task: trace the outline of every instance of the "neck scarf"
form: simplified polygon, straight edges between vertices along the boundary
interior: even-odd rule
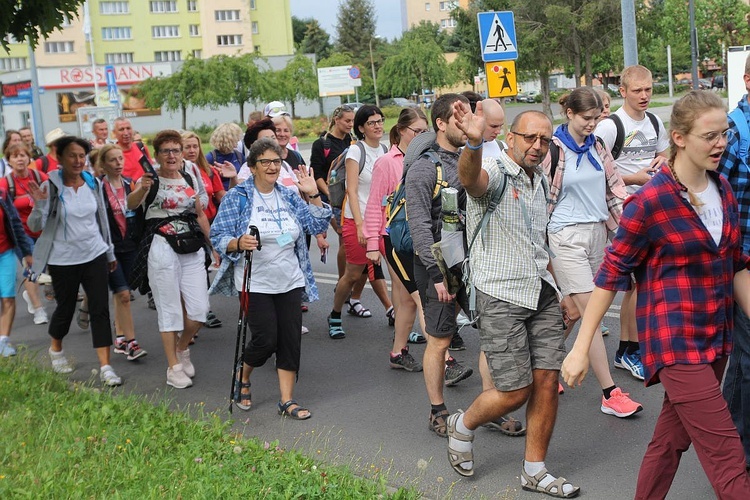
[[[586,137],[583,146],[579,146],[569,133],[567,124],[563,124],[555,131],[554,136],[558,138],[562,143],[564,145],[572,151],[577,154],[577,158],[576,167],[578,168],[582,159],[584,154],[586,154],[590,162],[597,171],[601,171],[602,167],[596,160],[590,151],[591,147],[595,145],[596,141],[596,136],[592,133]]]

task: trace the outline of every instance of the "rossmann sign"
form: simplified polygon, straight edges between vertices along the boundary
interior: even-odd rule
[[[97,67],[95,71],[91,66],[79,66],[75,67],[39,68],[39,84],[46,89],[93,87],[95,80],[98,85],[106,86],[105,67]],[[170,63],[159,63],[155,64],[140,64],[114,65],[115,71],[115,78],[118,85],[134,85],[151,77],[166,76],[171,75],[172,69]]]

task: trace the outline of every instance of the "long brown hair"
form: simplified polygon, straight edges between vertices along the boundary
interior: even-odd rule
[[[389,134],[389,138],[391,146],[397,145],[400,143],[401,133],[404,129],[408,127],[420,119],[427,121],[427,117],[421,109],[417,108],[405,108],[400,111],[397,123],[392,127]]]

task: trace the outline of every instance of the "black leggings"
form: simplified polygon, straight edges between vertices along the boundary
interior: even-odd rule
[[[106,252],[89,262],[73,265],[48,265],[57,304],[49,323],[48,333],[52,338],[62,340],[68,333],[76,310],[79,286],[82,285],[85,293],[88,298],[88,308],[94,348],[107,347],[113,345],[108,302],[109,295],[108,284],[109,271]]]
[[[243,354],[243,361],[254,368],[262,366],[275,352],[276,356],[276,368],[293,372],[298,372],[300,363],[302,318],[301,305],[303,288],[299,287],[284,293],[277,294],[249,293],[248,322],[251,333],[251,338]]]

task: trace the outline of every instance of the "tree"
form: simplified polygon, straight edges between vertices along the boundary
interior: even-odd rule
[[[6,52],[10,51],[6,35],[10,35],[18,41],[28,39],[32,46],[36,47],[39,39],[45,37],[63,25],[67,19],[72,19],[78,17],[78,10],[85,0],[58,0],[54,2],[47,0],[0,0],[0,10],[3,14],[0,18],[0,33],[3,33],[2,45]]]
[[[343,0],[339,5],[336,29],[337,38],[336,45],[337,50],[350,52],[354,57],[355,61],[369,61],[369,45],[375,34],[376,19],[374,4],[369,0]]]
[[[152,108],[162,107],[169,111],[181,111],[182,128],[187,129],[187,107],[202,107],[216,102],[217,98],[213,92],[217,79],[217,74],[207,70],[207,66],[204,60],[193,58],[188,58],[178,71],[167,77],[152,77],[140,83],[135,89],[145,100],[147,107]]]
[[[298,47],[302,42],[305,36],[308,24],[314,20],[312,18],[308,18],[302,19],[295,16],[291,17],[292,22],[293,42],[295,47]]]
[[[245,118],[244,107],[245,103],[255,100],[261,100],[267,93],[272,84],[269,80],[270,72],[261,71],[257,63],[259,57],[255,54],[245,54],[237,56],[214,56],[206,61],[206,69],[208,73],[222,76],[214,81],[211,87],[213,91],[211,97],[215,100],[210,104],[217,105],[237,104],[239,108],[240,122],[244,122]]]
[[[320,60],[326,58],[330,54],[332,47],[329,35],[320,25],[318,21],[313,19],[307,25],[305,35],[300,45],[300,51],[305,54],[312,53],[316,54],[316,60]]]
[[[297,53],[287,64],[282,70],[274,71],[270,77],[271,87],[266,90],[266,95],[268,100],[277,100],[291,103],[291,113],[294,118],[295,114],[295,100],[300,98],[311,100],[317,99],[319,95],[317,81],[317,77],[312,60],[301,53]]]

